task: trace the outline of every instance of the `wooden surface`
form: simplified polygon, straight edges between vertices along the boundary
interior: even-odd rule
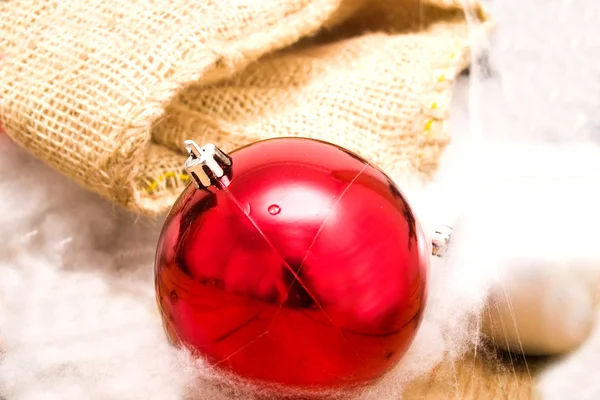
[[[536,376],[547,363],[547,360],[541,358],[537,359],[533,358],[526,359],[522,356],[500,352],[481,353],[477,356],[470,355],[453,365],[449,363],[443,363],[425,377],[412,384],[405,394],[405,400],[432,400],[436,399],[453,400],[497,399],[524,400],[537,399],[535,388]]]

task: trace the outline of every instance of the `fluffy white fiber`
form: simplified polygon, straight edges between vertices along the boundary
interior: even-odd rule
[[[0,135],[0,373],[0,398],[11,400],[64,399],[217,399],[241,398],[241,394],[223,390],[216,382],[212,370],[166,344],[154,298],[153,257],[161,222],[128,216],[78,187],[30,157]],[[488,52],[492,75],[487,78],[480,68],[473,69],[469,88],[466,81],[459,82],[451,126],[455,141],[448,150],[436,182],[426,188],[405,187],[424,223],[451,223],[483,195],[496,181],[528,175],[540,178],[587,174],[589,180],[600,175],[600,150],[590,142],[600,139],[600,75],[597,62],[600,58],[600,3],[590,1],[495,0],[490,7],[499,25],[492,43],[479,42]],[[356,394],[359,398],[380,400],[399,399],[406,382],[431,370],[443,357],[457,358],[480,342],[481,314],[487,294],[498,285],[504,244],[481,242],[481,231],[465,230],[447,260],[432,260],[430,302],[419,335],[401,365],[374,388]],[[583,347],[549,369],[541,381],[540,392],[548,399],[570,398],[589,399],[600,397],[599,380],[589,370],[600,352],[600,332],[593,332]],[[557,238],[550,235],[545,238],[556,253],[572,254],[576,246],[557,247]],[[512,233],[506,225],[499,224],[496,238]],[[524,225],[530,234],[536,234],[536,224]],[[585,140],[584,144],[564,144],[575,139]],[[586,235],[598,234],[587,225]],[[538,143],[522,143],[522,139],[532,139]],[[554,211],[568,214],[568,208]],[[513,201],[513,211],[521,204]],[[561,189],[551,185],[549,191]],[[513,192],[516,199],[523,193]]]
[[[109,205],[80,189],[19,150],[3,136],[0,140],[0,168],[2,175],[0,182],[0,309],[0,333],[3,355],[0,365],[0,393],[7,399],[138,399],[148,398],[175,399],[180,397],[186,377],[174,354],[164,340],[153,299],[152,262],[157,226],[147,221],[122,218]]]

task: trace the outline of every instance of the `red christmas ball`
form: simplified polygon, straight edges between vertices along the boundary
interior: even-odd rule
[[[424,311],[429,251],[423,232],[409,205],[397,187],[385,174],[358,156],[342,148],[316,140],[296,138],[278,138],[254,143],[230,153],[231,165],[224,177],[225,184],[197,189],[193,184],[183,192],[167,218],[159,241],[155,268],[157,297],[166,332],[172,342],[186,346],[215,365],[244,378],[299,387],[337,387],[364,383],[380,377],[398,362],[414,338]]]

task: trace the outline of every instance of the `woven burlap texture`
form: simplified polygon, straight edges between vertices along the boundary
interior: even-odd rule
[[[445,129],[452,82],[469,61],[468,28],[460,0],[386,0],[374,1],[344,0],[179,0],[149,1],[93,0],[9,0],[0,3],[0,47],[5,56],[0,63],[0,117],[8,134],[34,155],[91,190],[135,212],[153,215],[166,211],[190,179],[182,172],[185,139],[214,143],[228,151],[260,139],[281,136],[303,136],[324,139],[360,153],[390,174],[431,174],[448,139]],[[470,12],[486,24],[487,19],[479,3],[470,1]]]

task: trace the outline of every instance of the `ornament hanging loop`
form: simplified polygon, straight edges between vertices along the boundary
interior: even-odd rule
[[[198,189],[206,188],[215,184],[225,177],[232,164],[231,158],[224,152],[213,144],[207,144],[201,147],[194,140],[186,140],[184,144],[189,154],[189,157],[184,164],[184,168],[187,173],[193,180]]]

